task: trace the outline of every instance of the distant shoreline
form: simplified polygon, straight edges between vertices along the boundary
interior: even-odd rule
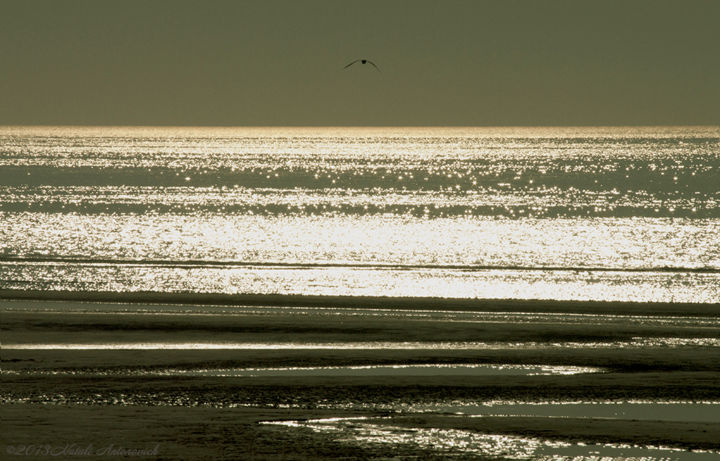
[[[44,291],[38,290],[7,290],[0,290],[0,300],[25,300],[58,301],[178,304],[265,306],[353,308],[419,310],[449,310],[503,312],[568,312],[592,314],[616,314],[720,317],[720,303],[692,303],[560,300],[520,299],[481,299],[459,298],[417,297],[343,296],[278,294],[251,294],[140,292],[92,292],[61,290]]]

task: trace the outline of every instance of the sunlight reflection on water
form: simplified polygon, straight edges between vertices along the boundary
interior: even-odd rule
[[[719,196],[720,138],[716,127],[578,128],[234,128],[152,128],[0,127],[0,289],[99,291],[138,291],[406,296],[716,302],[720,299]],[[250,267],[254,264],[341,264],[346,268]],[[205,267],[187,262],[238,263],[245,267]],[[99,264],[71,262],[85,258],[98,259]],[[375,264],[397,266],[393,268],[357,267]]]
[[[646,272],[513,270],[401,269],[332,267],[328,268],[261,267],[161,267],[141,265],[30,263],[0,263],[0,280],[4,289],[141,292],[250,293],[343,296],[414,296],[501,299],[544,299],[667,302],[717,302],[720,297],[720,273],[690,273]]]
[[[262,424],[281,425],[289,427],[307,428],[320,432],[331,433],[336,440],[359,445],[374,444],[415,446],[448,455],[469,454],[490,457],[500,457],[504,459],[554,461],[597,461],[601,459],[608,459],[630,461],[656,461],[668,459],[686,461],[710,461],[716,459],[720,453],[714,452],[692,451],[671,448],[620,444],[600,444],[562,441],[510,435],[486,434],[464,430],[393,426],[391,418],[383,425],[366,422],[363,418],[332,418],[303,421],[267,421]]]
[[[525,402],[519,401],[503,402],[454,401],[445,403],[409,405],[407,412],[422,412],[426,411],[467,415],[474,417],[493,416],[563,417],[584,418],[628,419],[654,421],[720,422],[720,402],[714,401],[692,402],[657,401],[602,401],[582,402],[568,401],[546,402]]]
[[[345,366],[258,368],[232,368],[186,369],[173,368],[158,370],[115,369],[105,370],[28,370],[20,372],[1,371],[0,374],[45,375],[62,376],[82,375],[105,376],[110,375],[133,376],[199,376],[222,377],[267,377],[336,376],[523,376],[568,375],[583,373],[594,373],[605,371],[601,368],[592,367],[541,365],[488,364],[397,364],[389,365]]]

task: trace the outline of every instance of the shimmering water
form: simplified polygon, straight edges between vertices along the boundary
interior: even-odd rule
[[[223,377],[300,377],[304,376],[325,377],[390,376],[526,376],[569,375],[602,372],[601,368],[593,367],[499,364],[397,364],[391,365],[342,366],[303,367],[224,368],[183,369],[173,368],[153,371],[124,369],[104,371],[55,371],[42,371],[12,372],[0,371],[0,374],[87,376],[131,375],[138,376],[200,376]]]
[[[687,450],[666,447],[617,444],[579,443],[533,437],[499,434],[487,434],[465,430],[394,426],[389,418],[387,424],[379,424],[360,418],[330,418],[304,421],[268,421],[264,423],[292,427],[300,427],[332,434],[340,440],[362,445],[382,444],[409,445],[432,449],[450,458],[469,454],[491,459],[558,461],[598,461],[602,460],[629,461],[658,461],[662,460],[693,461],[709,461],[717,459],[720,455],[717,451]]]
[[[433,129],[259,128],[247,129],[123,128],[38,128],[0,127],[0,288],[90,291],[140,291],[370,295],[718,302],[720,296],[720,128],[601,128]]]
[[[411,411],[418,412],[425,411],[453,413],[460,415],[471,415],[475,417],[488,416],[518,416],[564,418],[585,418],[626,419],[650,421],[672,421],[720,423],[720,402],[715,401],[695,402],[631,401],[599,401],[585,402],[581,401],[535,402],[463,402],[459,401],[434,405],[413,405]]]

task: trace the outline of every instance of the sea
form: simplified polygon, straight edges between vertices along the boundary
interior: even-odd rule
[[[0,127],[0,290],[316,295],[720,303],[720,127],[409,127],[219,127]]]

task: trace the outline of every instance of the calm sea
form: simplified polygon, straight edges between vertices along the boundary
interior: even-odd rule
[[[576,128],[154,128],[0,127],[0,289],[301,294],[720,302],[720,127]]]

